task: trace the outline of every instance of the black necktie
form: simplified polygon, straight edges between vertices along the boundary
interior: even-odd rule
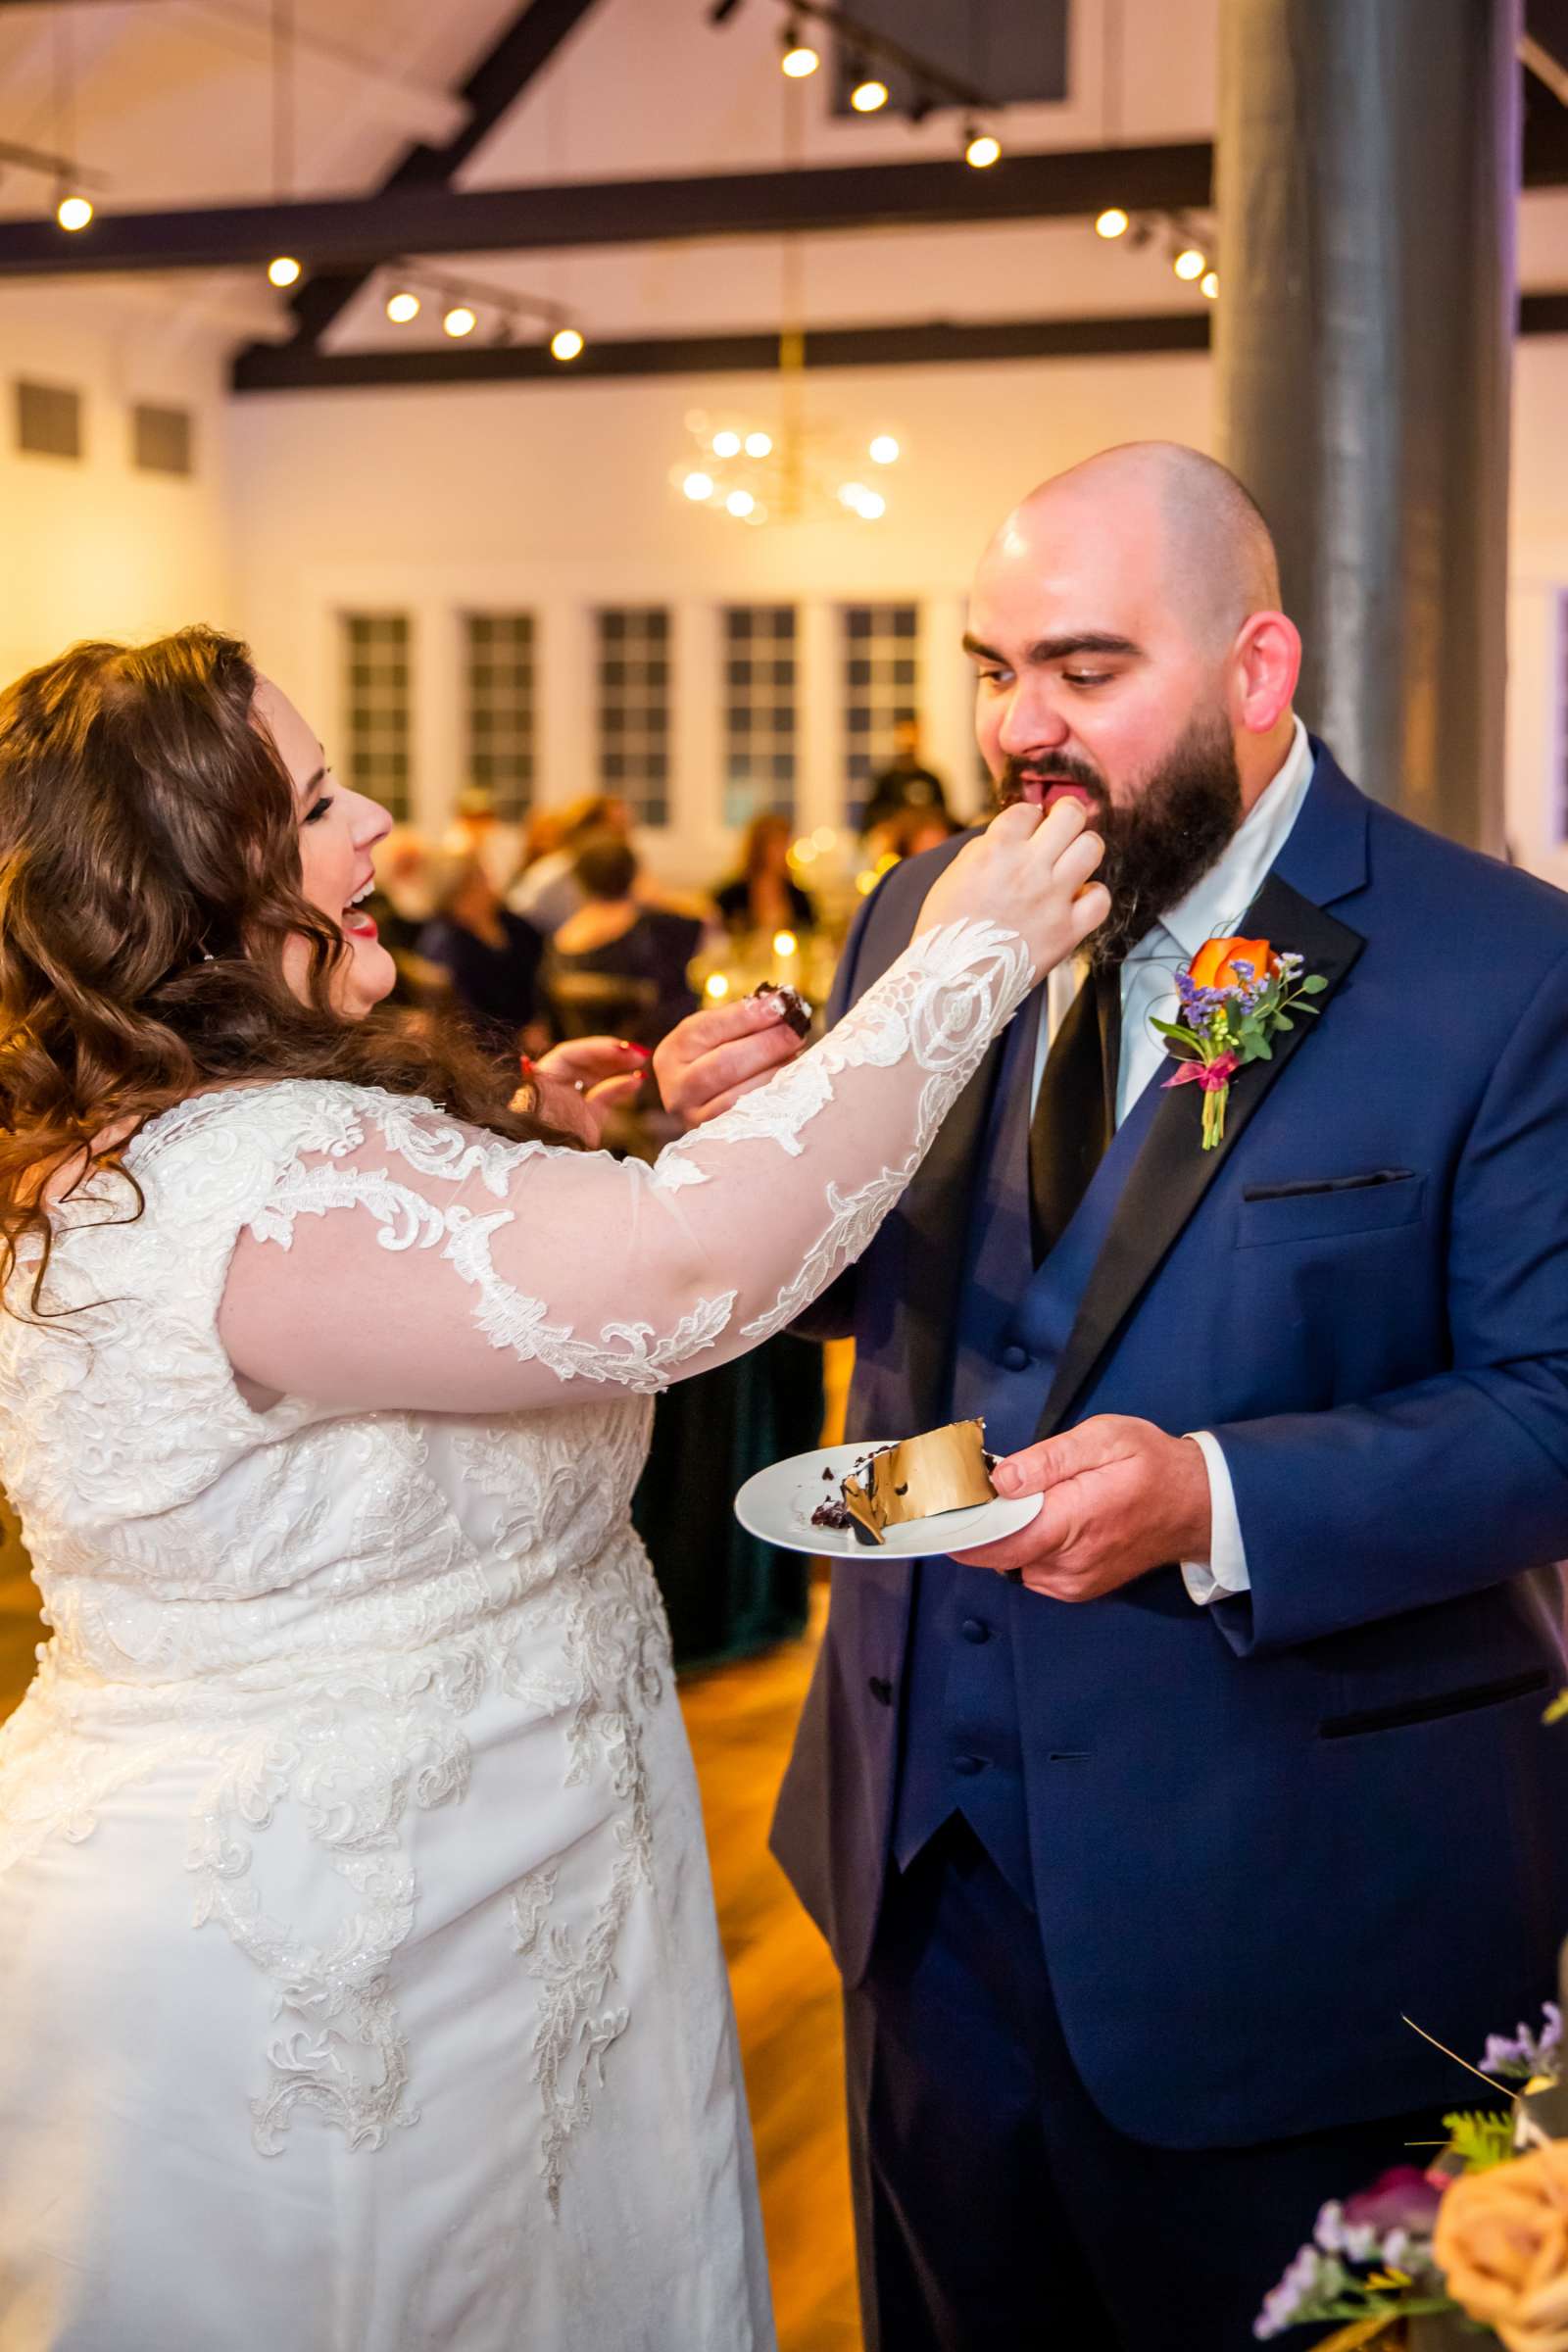
[[[1093,972],[1080,988],[1051,1047],[1032,1118],[1029,1141],[1031,1215],[1035,1261],[1038,1265],[1061,1236],[1084,1196],[1114,1132],[1116,1072],[1119,1055],[1121,998],[1119,969]]]

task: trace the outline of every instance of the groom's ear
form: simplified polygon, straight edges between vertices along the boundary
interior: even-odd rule
[[[1298,630],[1286,614],[1277,611],[1264,611],[1250,614],[1238,634],[1231,655],[1233,715],[1238,726],[1247,733],[1266,736],[1290,710],[1299,674],[1302,650]]]

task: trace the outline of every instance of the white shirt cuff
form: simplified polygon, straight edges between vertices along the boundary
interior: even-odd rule
[[[1190,1598],[1201,1607],[1220,1595],[1240,1593],[1250,1590],[1250,1576],[1231,1475],[1222,1448],[1210,1432],[1186,1433],[1202,1452],[1208,1476],[1211,1512],[1211,1541],[1208,1560],[1201,1562],[1182,1562],[1182,1574]]]

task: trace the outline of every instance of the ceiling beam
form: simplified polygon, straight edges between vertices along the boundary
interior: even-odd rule
[[[949,160],[591,183],[564,182],[460,191],[437,185],[402,185],[368,197],[125,216],[103,209],[88,235],[69,236],[50,220],[0,221],[0,275],[95,274],[126,270],[253,266],[285,251],[310,264],[368,270],[402,257],[617,246],[633,243],[1092,216],[1113,202],[1132,212],[1200,209],[1208,202],[1212,149],[1206,141],[1173,145],[1058,151],[1012,156],[985,172]]]
[[[468,191],[410,182],[368,197],[129,216],[102,209],[90,231],[71,237],[50,219],[0,220],[0,278],[256,266],[284,251],[311,265],[360,272],[405,257],[623,246],[637,243],[1090,217],[1115,203],[1132,213],[1202,210],[1208,205],[1213,159],[1209,141],[1011,155],[986,172],[947,160],[589,183],[560,182]],[[1533,112],[1526,128],[1523,177],[1527,189],[1568,186],[1568,111],[1554,105]]]
[[[259,346],[238,356],[230,384],[235,393],[446,387],[725,373],[772,373],[779,364],[776,335],[751,333],[593,342],[568,367],[555,361],[543,345],[455,346],[326,353],[296,345]],[[1212,316],[1206,311],[969,322],[939,321],[811,330],[805,339],[805,365],[811,368],[921,366],[1016,360],[1102,358],[1207,351]],[[1568,334],[1568,291],[1524,294],[1517,326],[1521,336]]]
[[[777,334],[744,333],[591,342],[569,367],[556,362],[544,345],[463,346],[324,353],[288,345],[259,347],[237,359],[230,383],[236,392],[443,386],[743,372],[768,374],[778,369]],[[811,368],[881,367],[1037,358],[1082,358],[1207,349],[1210,320],[1206,310],[1142,317],[1118,315],[1072,318],[898,324],[809,330],[805,339],[805,365]]]
[[[460,170],[550,62],[592,6],[594,0],[527,0],[466,77],[459,96],[466,116],[461,127],[439,148],[424,144],[411,147],[383,180],[382,191],[449,187]],[[370,275],[369,266],[312,273],[291,299],[296,338],[314,344],[353,301]]]

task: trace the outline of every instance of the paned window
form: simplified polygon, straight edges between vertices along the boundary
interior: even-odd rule
[[[411,622],[406,612],[345,613],[342,617],[342,649],[347,738],[342,753],[343,770],[354,787],[379,802],[398,820],[408,820],[411,808]]]
[[[466,713],[468,781],[491,792],[497,815],[507,823],[522,820],[533,798],[535,770],[536,647],[534,615],[528,612],[469,613],[466,617]]]
[[[893,730],[898,723],[919,716],[918,608],[913,604],[868,604],[841,607],[843,676],[843,734],[845,749],[845,795],[849,821],[858,824],[874,777],[891,763],[894,754]]]
[[[598,767],[602,791],[625,800],[639,822],[656,826],[667,823],[670,722],[670,625],[667,608],[607,608],[598,612]]]
[[[739,828],[766,809],[793,817],[797,767],[797,703],[796,613],[792,607],[745,606],[724,609],[724,823]]]

